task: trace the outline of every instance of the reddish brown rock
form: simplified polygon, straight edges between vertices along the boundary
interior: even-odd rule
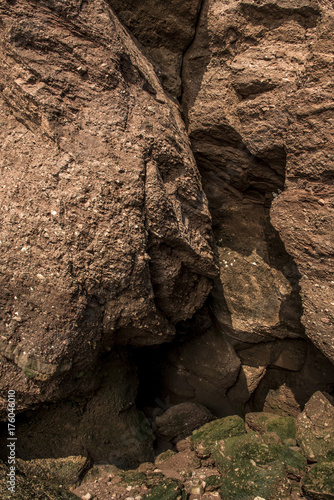
[[[146,60],[105,2],[31,2],[9,3],[3,0],[0,4],[1,28],[0,114],[1,126],[1,195],[2,203],[0,245],[1,285],[1,319],[2,391],[15,384],[21,409],[35,401],[55,400],[62,391],[55,381],[71,371],[95,366],[100,355],[117,344],[148,345],[173,338],[175,322],[190,317],[203,303],[211,287],[210,282],[215,273],[210,230],[210,216],[198,173],[178,109],[164,93],[150,63]]]
[[[171,407],[165,411],[162,415],[157,417],[155,421],[155,425],[158,433],[162,436],[176,443],[177,442],[191,435],[192,432],[200,427],[214,418],[210,411],[206,408],[198,403],[185,402]]]
[[[187,0],[183,1],[173,0],[167,2],[163,0],[147,0],[143,2],[139,0],[129,0],[125,2],[121,0],[108,0],[122,23],[130,30],[143,47],[144,51],[151,57],[163,86],[177,98],[181,95],[182,86],[181,75],[183,55],[187,47],[194,37],[197,20],[202,2],[202,0]]]
[[[165,358],[160,367],[160,374],[162,386],[162,391],[164,398],[168,398],[171,403],[175,404],[187,401],[199,403],[205,406],[216,416],[225,415],[228,402],[226,398],[227,391],[236,381],[240,368],[240,361],[233,347],[222,333],[212,328],[203,334],[179,345],[171,346],[165,353]]]
[[[333,238],[332,189],[333,167],[331,159],[333,140],[328,127],[333,115],[332,55],[333,43],[331,34],[334,16],[333,5],[328,1],[302,0],[295,2],[263,0],[223,1],[207,0],[203,6],[194,42],[185,55],[183,103],[187,114],[188,130],[210,204],[220,252],[221,280],[223,288],[218,284],[214,294],[214,310],[223,330],[242,341],[255,342],[271,337],[303,336],[300,315],[307,335],[329,358],[333,359]],[[251,261],[258,265],[261,259],[263,265],[249,273]],[[271,200],[276,197],[270,215],[269,210]],[[272,227],[271,222],[279,232],[282,242]],[[302,309],[299,297],[301,291]],[[235,273],[231,264],[236,265]]]

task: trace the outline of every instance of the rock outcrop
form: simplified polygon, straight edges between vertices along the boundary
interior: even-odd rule
[[[210,499],[218,496],[227,500],[266,498],[332,498],[333,438],[327,429],[333,425],[334,350],[333,197],[333,49],[334,7],[329,0],[153,0],[93,0],[87,3],[80,0],[0,0],[0,308],[0,419],[5,421],[8,389],[16,390],[16,432],[18,461],[22,495],[52,495],[56,498],[73,498],[71,492],[60,490],[57,481],[70,485],[62,466],[87,464],[86,458],[105,463],[108,477],[92,489],[98,498],[109,493],[110,484],[121,497],[127,489],[151,499],[187,497]],[[144,409],[157,436],[156,450],[172,448],[153,459],[153,432],[140,408]],[[37,472],[46,482],[32,485],[29,477]],[[49,463],[58,471],[56,483],[50,482]],[[94,483],[101,469],[94,467],[87,478]],[[151,460],[132,473],[118,471]],[[194,429],[213,418],[190,438],[183,439]],[[0,462],[1,488],[7,468]],[[189,478],[190,468],[198,470],[198,477]]]
[[[332,54],[333,42],[331,32],[334,16],[333,5],[326,1],[301,0],[297,2],[263,0],[221,1],[205,0],[194,41],[186,53],[183,68],[183,103],[193,148],[203,179],[204,187],[210,203],[219,250],[221,277],[213,294],[214,300],[213,309],[223,329],[239,341],[256,342],[274,337],[303,337],[303,328],[314,344],[333,361],[333,274],[331,270],[333,257],[332,190],[333,168],[331,159],[333,140],[327,127],[333,115]],[[271,224],[279,231],[284,245]],[[302,305],[299,298],[300,286]]]
[[[175,323],[192,315],[203,303],[211,287],[211,279],[216,273],[213,254],[210,215],[179,110],[164,92],[151,65],[141,53],[105,1],[95,1],[88,4],[73,0],[65,3],[53,1],[11,3],[4,0],[0,2],[1,28],[1,195],[2,203],[0,244],[1,282],[1,390],[15,386],[20,410],[42,401],[53,401],[70,393],[69,382],[72,373],[93,369],[102,354],[111,350],[115,344],[146,345],[158,344],[173,337]],[[68,392],[57,385],[65,376]]]

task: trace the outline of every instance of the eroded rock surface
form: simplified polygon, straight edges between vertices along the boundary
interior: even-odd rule
[[[334,426],[334,399],[329,395],[319,391],[313,395],[306,405],[303,412],[298,416],[297,423],[297,439],[299,444],[310,461],[318,461],[325,460],[328,454],[330,454],[329,461],[333,460],[334,452],[334,439],[332,430]]]
[[[210,216],[200,180],[178,109],[164,93],[153,69],[105,2],[30,2],[10,3],[3,0],[0,4],[1,21],[1,170],[1,195],[2,203],[0,247],[1,269],[1,381],[3,390],[15,385],[20,410],[32,403],[24,397],[34,395],[35,402],[55,400],[62,392],[53,381],[70,372],[94,367],[100,355],[119,343],[137,345],[158,344],[173,337],[175,322],[191,316],[203,303],[211,287],[210,280],[216,273],[211,245]]]
[[[330,158],[333,141],[328,128],[332,115],[332,38],[330,34],[334,13],[332,4],[326,1],[303,0],[299,2],[272,1],[266,0],[221,1],[205,0],[195,38],[185,56],[183,76],[184,86],[183,101],[193,148],[203,179],[204,187],[210,203],[219,247],[222,289],[218,283],[214,293],[214,310],[223,329],[239,340],[253,342],[272,337],[302,336],[304,327],[307,335],[329,358],[333,360],[333,275],[331,270],[333,242],[332,188],[333,166]],[[302,326],[300,322],[302,311],[299,295],[300,285],[303,304]],[[272,226],[271,221],[279,232],[286,250]],[[271,200],[276,197],[270,215],[269,210]],[[249,276],[241,285],[240,275]],[[294,258],[297,268],[285,250]]]
[[[139,0],[132,0],[125,2],[121,0],[108,0],[122,22],[133,34],[142,45],[155,64],[158,76],[164,87],[175,97],[180,97],[182,88],[181,73],[184,53],[194,36],[202,0],[186,0],[182,2],[175,0],[167,2],[163,0],[151,0],[143,2]]]

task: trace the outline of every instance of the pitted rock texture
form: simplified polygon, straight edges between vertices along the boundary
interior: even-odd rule
[[[166,96],[150,64],[144,57],[105,1],[82,2],[73,0],[66,3],[54,1],[12,3],[2,0],[0,4],[1,28],[0,88],[1,189],[2,204],[0,244],[1,286],[0,299],[2,310],[1,324],[2,390],[16,382],[21,394],[34,391],[36,401],[54,400],[57,396],[57,384],[50,381],[71,371],[94,366],[100,354],[109,350],[116,344],[151,345],[173,338],[175,323],[191,316],[204,302],[216,272],[212,248],[211,219],[197,169],[177,106]]]
[[[147,0],[143,2],[139,0],[130,0],[125,2],[121,0],[108,0],[122,23],[129,29],[141,44],[144,50],[151,58],[156,68],[157,73],[165,89],[169,91],[174,97],[180,97],[182,88],[181,71],[182,71],[183,55],[195,34],[195,30],[201,6],[203,0],[186,0],[181,2],[177,0],[166,1],[162,0]]]
[[[215,231],[220,249],[221,281],[229,286],[221,289],[218,282],[214,295],[214,310],[223,329],[239,340],[255,342],[271,337],[303,336],[303,328],[314,344],[333,360],[333,213],[333,164],[331,159],[333,143],[330,124],[333,117],[333,71],[332,58],[333,44],[332,31],[334,15],[333,3],[323,0],[301,0],[297,2],[262,0],[206,0],[203,5],[194,41],[186,53],[183,68],[183,104],[187,117],[188,129],[212,212]],[[264,261],[261,267],[244,289],[237,289],[231,265],[236,265],[235,277],[240,276],[241,263],[245,260],[243,270]],[[265,310],[264,321],[257,321],[259,293],[264,295],[260,306]],[[264,294],[262,282],[269,284],[270,291]],[[253,299],[241,310],[249,295]],[[241,324],[243,313],[249,319]],[[270,223],[279,231],[282,242]],[[274,205],[269,213],[271,201],[275,198]],[[229,282],[235,287],[231,294]]]

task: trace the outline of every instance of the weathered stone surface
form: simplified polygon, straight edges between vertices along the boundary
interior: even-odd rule
[[[155,424],[157,431],[159,434],[176,442],[188,436],[196,429],[202,426],[206,423],[214,419],[214,417],[208,409],[198,403],[184,402],[170,408],[160,416],[155,419]]]
[[[259,432],[263,434],[267,432],[274,432],[278,435],[282,442],[291,445],[293,441],[295,445],[296,435],[296,422],[295,418],[291,417],[284,417],[276,416],[272,414],[263,412],[247,413],[245,419],[246,424],[251,430]]]
[[[251,500],[258,496],[262,498],[280,499],[285,497],[289,498],[290,486],[287,474],[301,475],[306,466],[306,461],[302,454],[287,447],[277,444],[263,441],[259,434],[251,432],[243,436],[227,439],[220,443],[220,457],[217,453],[216,465],[223,475],[223,479],[220,491],[221,498],[228,500],[246,499]]]
[[[245,406],[251,397],[253,393],[266,373],[266,366],[257,366],[259,367],[252,366],[242,365],[236,382],[227,393],[228,400],[237,413],[244,410]]]
[[[333,113],[331,102],[333,93],[331,57],[333,42],[330,34],[334,15],[333,5],[326,1],[219,1],[207,0],[203,6],[195,39],[185,56],[183,104],[187,115],[188,128],[213,216],[215,231],[220,249],[221,280],[224,286],[215,288],[213,308],[224,330],[237,339],[256,342],[269,337],[301,336],[303,330],[300,320],[302,310],[299,295],[299,278],[303,305],[303,322],[308,336],[328,357],[332,357],[333,299],[333,275],[331,269],[333,241],[332,188],[333,166],[331,160],[333,140],[327,130]],[[271,220],[279,233],[288,252],[295,260],[298,270],[271,225]],[[276,197],[270,215],[269,210],[271,200]]]
[[[143,2],[139,0],[132,0],[125,2],[121,0],[108,0],[117,14],[122,23],[126,25],[145,48],[145,50],[155,63],[159,77],[164,87],[176,97],[181,95],[181,79],[182,61],[184,52],[194,36],[197,20],[202,0],[186,0],[182,2],[175,0],[167,2],[163,0],[151,0]]]
[[[1,372],[2,391],[14,385],[20,394],[19,407],[23,409],[32,403],[25,397],[33,395],[35,402],[55,400],[61,391],[53,381],[74,369],[80,371],[96,365],[100,355],[117,343],[138,345],[157,344],[172,337],[175,322],[190,317],[203,303],[211,287],[210,279],[215,273],[210,231],[210,216],[184,126],[177,107],[164,93],[150,63],[146,60],[104,0],[85,3],[74,0],[65,3],[54,1],[9,3],[0,1],[1,27],[0,115],[1,167],[1,198],[2,202],[0,246],[1,283]]]
[[[297,442],[307,457],[309,461],[317,461],[325,459],[326,455],[330,452],[334,455],[334,437],[333,433],[334,423],[334,399],[329,395],[325,393],[317,392],[311,398],[305,406],[304,411],[297,417]]]
[[[264,376],[250,399],[248,406],[248,411],[267,411],[282,415],[289,415],[296,416],[300,413],[311,396],[318,391],[329,391],[333,390],[334,372],[333,364],[324,355],[309,342],[303,347],[303,342],[286,340],[281,343],[282,353],[284,353],[283,347],[285,342],[287,355],[279,355],[277,367],[271,365],[270,359],[274,360],[278,352],[274,346],[272,354],[266,344],[255,346],[239,353],[241,357],[246,352],[244,359],[248,359],[248,363],[254,364],[257,355],[264,354],[264,360],[270,363]],[[291,353],[294,349],[289,347],[290,342],[294,343],[298,342],[300,349],[295,345],[295,358]],[[292,365],[293,358],[300,371],[291,371]],[[286,367],[291,369],[282,368],[281,363]]]
[[[290,489],[289,474],[297,477],[301,475],[306,467],[306,459],[300,452],[281,444],[279,437],[275,432],[264,432],[263,435],[252,431],[245,433],[244,421],[239,417],[228,417],[209,423],[193,433],[192,438],[192,444],[197,454],[202,458],[210,456],[222,476],[220,491],[220,496],[226,500],[249,499],[254,499],[256,495],[266,498],[276,499],[289,497]]]
[[[320,463],[313,466],[310,470],[304,477],[302,481],[302,487],[304,494],[314,500],[329,500],[334,499],[334,461],[328,462],[325,461]]]
[[[230,416],[206,424],[199,429],[194,431],[191,438],[192,444],[197,454],[203,457],[211,453],[215,448],[218,442],[226,438],[238,436],[245,434],[245,427],[243,419],[238,416]]]
[[[7,482],[8,478],[9,469],[7,465],[0,461],[0,492],[2,500],[10,500],[14,498],[18,500],[26,500],[30,499],[43,500],[47,499],[52,500],[78,500],[80,497],[71,492],[66,488],[54,484],[54,479],[49,482],[34,474],[34,467],[31,473],[29,472],[29,468],[26,464],[22,469],[22,461],[17,464],[16,469],[15,492],[9,491]]]
[[[213,328],[201,335],[179,345],[175,345],[167,351],[165,360],[161,366],[162,389],[164,396],[170,398],[171,403],[179,403],[185,400],[202,404],[217,416],[225,415],[226,397],[226,392],[236,381],[240,367],[240,361],[228,340],[218,331]]]
[[[81,479],[90,466],[90,462],[87,457],[75,456],[70,456],[65,458],[60,458],[54,459],[50,458],[44,459],[35,459],[26,461],[18,459],[17,462],[20,472],[29,478],[29,476],[37,478],[44,483],[54,483],[56,486],[61,485],[66,488],[73,488]]]
[[[229,401],[236,412],[243,412],[247,404],[266,374],[268,366],[280,368],[286,370],[297,371],[301,370],[305,362],[307,354],[307,344],[304,340],[290,339],[283,339],[270,342],[262,342],[247,348],[238,350],[237,352],[242,364],[237,381],[227,394]]]

